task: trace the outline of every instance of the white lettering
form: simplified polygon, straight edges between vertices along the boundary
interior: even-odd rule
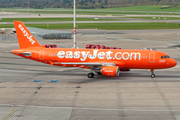
[[[24,29],[23,27],[19,29],[21,29],[22,32]]]
[[[140,58],[141,54],[139,53],[132,52],[131,55],[130,61],[131,60],[132,60],[133,57],[135,61],[136,59],[138,54],[139,58],[140,61]]]
[[[73,58],[73,56],[71,55],[73,55],[72,51],[67,51],[66,54],[66,58]]]
[[[24,36],[28,36],[28,32],[27,34],[26,30],[23,30]]]
[[[76,59],[80,58],[80,51],[76,51],[75,53],[74,51],[74,58]]]
[[[119,60],[121,59],[121,55],[122,53],[121,52],[117,52],[115,55],[115,57],[118,61]],[[119,54],[119,55],[118,56],[118,54]]]
[[[95,59],[98,51],[100,50],[93,50],[93,55],[90,54],[89,58],[91,59]]]
[[[58,52],[57,56],[60,58],[64,58],[65,54],[65,52],[63,51],[59,51],[61,52]]]
[[[122,55],[122,57],[124,60],[128,60],[129,58],[129,53],[128,52],[124,52]],[[127,54],[126,56],[124,55]]]
[[[99,52],[98,55],[99,60],[100,59],[104,59],[105,57],[105,53],[103,52]]]
[[[26,37],[29,39],[33,39],[32,38],[31,34],[30,37]]]
[[[88,56],[89,52],[90,54],[89,50],[86,54],[86,51],[82,51],[81,54],[82,52],[82,58],[79,60],[84,61],[85,61]]]
[[[105,53],[107,53],[107,59],[109,59],[107,60],[112,59],[111,54],[114,52],[109,51]]]
[[[35,40],[33,40],[31,35],[29,36],[28,32],[25,30],[24,29],[20,23],[18,26],[23,33],[25,37],[26,35],[27,37],[27,39],[31,42],[32,46],[35,42]]]
[[[84,61],[88,58],[93,59],[97,58],[99,59],[103,59],[107,58],[107,60],[115,59],[118,60],[140,60],[141,58],[141,53],[137,52],[118,52],[114,53],[110,51],[104,52],[97,52],[100,50],[93,50],[93,54],[91,51],[92,54],[90,54],[90,51],[75,51],[74,53],[71,51],[59,51],[57,55],[60,58],[70,58],[81,59],[79,60]],[[138,58],[140,59],[137,59]]]

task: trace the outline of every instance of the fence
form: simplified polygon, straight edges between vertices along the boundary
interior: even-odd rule
[[[0,34],[0,40],[17,40],[17,34]],[[31,34],[35,37],[35,39],[39,40],[44,39],[40,36],[35,34]]]
[[[35,37],[36,40],[49,39],[71,39],[72,34],[51,34],[41,35],[34,33],[31,34]],[[17,34],[0,34],[0,40],[17,40]]]
[[[35,38],[35,39],[39,40],[44,39],[71,39],[73,33],[71,32],[62,31],[54,30],[49,30],[37,28],[31,27],[27,27],[28,29]],[[16,33],[14,34],[0,34],[0,40],[17,40],[17,36]]]
[[[0,34],[0,40],[17,40],[17,35],[15,34]]]
[[[44,39],[71,39],[73,33],[71,32],[62,31],[56,30],[50,30],[37,28],[31,27],[27,27],[29,31],[35,35],[40,37]]]

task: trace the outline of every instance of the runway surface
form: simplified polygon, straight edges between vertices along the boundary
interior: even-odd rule
[[[75,23],[140,23],[155,22],[162,22],[175,23],[179,23],[180,21],[178,20],[127,20],[123,21],[78,21]],[[62,23],[60,24],[67,23],[73,23],[73,21],[58,21],[60,22],[54,21],[55,22],[51,21],[53,22],[22,22],[25,24],[48,24],[46,23],[51,24],[55,24]],[[13,22],[0,22],[0,24],[13,24]]]
[[[59,120],[107,120],[180,120],[180,55],[179,53],[180,49],[178,46],[180,36],[176,34],[180,31],[178,30],[136,30],[138,31],[130,30],[118,30],[114,31],[98,30],[78,30],[77,40],[79,48],[83,47],[87,44],[102,44],[108,46],[112,46],[121,47],[127,49],[138,49],[153,48],[165,52],[177,61],[178,63],[176,67],[169,69],[159,70],[155,70],[156,78],[150,78],[150,70],[133,70],[129,72],[122,72],[119,77],[114,77],[96,76],[92,79],[87,78],[88,69],[86,70],[75,68],[67,68],[48,65],[26,59],[10,54],[10,50],[19,48],[17,41],[0,41],[0,112],[0,119],[6,118],[9,120]],[[61,47],[72,47],[72,39],[67,39],[65,40],[38,40],[40,44],[54,43]],[[56,83],[52,83],[51,80],[60,80]],[[34,80],[43,80],[40,82],[34,82]],[[94,34],[96,33],[103,33],[101,34]]]

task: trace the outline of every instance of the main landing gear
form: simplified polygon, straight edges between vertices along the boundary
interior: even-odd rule
[[[151,77],[154,78],[155,78],[154,70],[152,68],[151,70]]]
[[[94,73],[90,73],[86,76],[89,78],[93,78],[94,77]]]

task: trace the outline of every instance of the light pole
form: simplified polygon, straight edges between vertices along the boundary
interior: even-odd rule
[[[74,32],[73,30],[74,34],[74,39],[73,44],[73,48],[76,48],[76,5],[75,0],[74,1]]]
[[[29,14],[29,0],[28,1],[28,16]]]

